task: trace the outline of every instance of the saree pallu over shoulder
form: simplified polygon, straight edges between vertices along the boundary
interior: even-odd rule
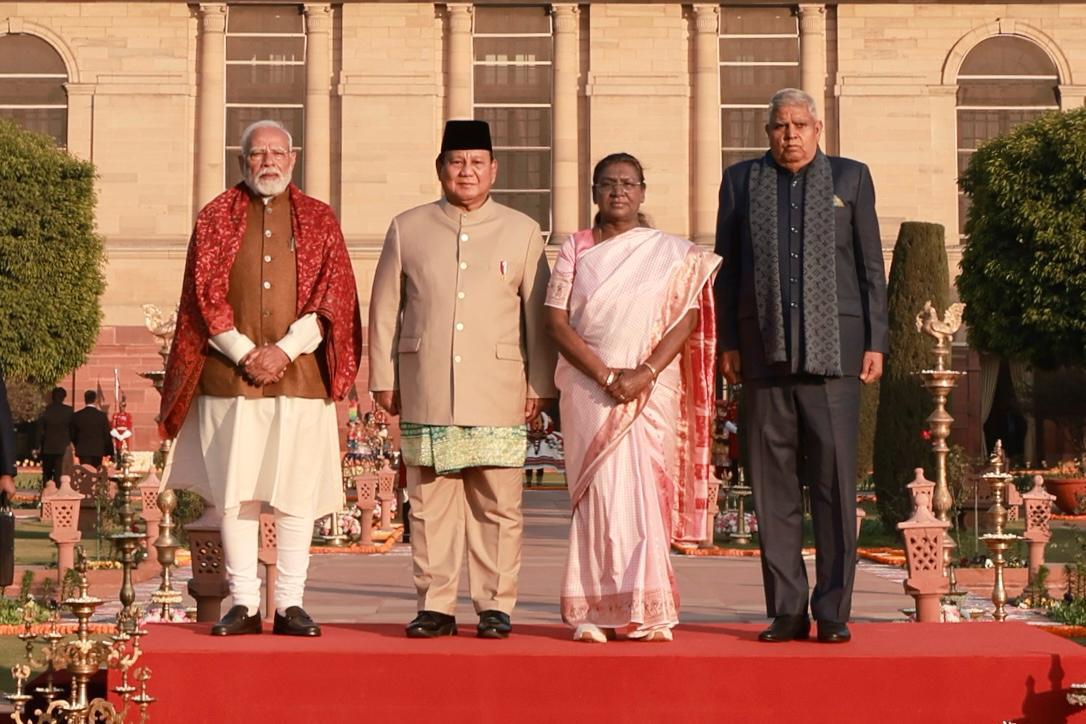
[[[635,229],[585,251],[577,260],[579,283],[586,275],[600,281],[577,311],[571,308],[571,318],[590,320],[592,328],[616,330],[614,334],[601,335],[594,342],[603,357],[624,357],[633,366],[641,362],[692,307],[699,310],[699,323],[687,340],[680,355],[680,396],[682,408],[674,430],[677,453],[675,469],[663,478],[663,496],[670,508],[669,535],[673,541],[697,541],[705,536],[704,514],[707,504],[714,385],[715,323],[711,281],[722,260],[711,252],[681,238],[648,229]],[[579,470],[571,472],[570,494],[574,509],[584,497],[601,467],[643,413],[656,388],[651,386],[636,399],[608,409],[578,462]],[[631,304],[655,305],[649,333],[624,329],[624,313]],[[567,383],[593,385],[592,381],[571,372]],[[617,289],[622,289],[627,303],[615,303]],[[666,284],[651,284],[653,279],[666,279]],[[608,266],[604,271],[594,266]]]

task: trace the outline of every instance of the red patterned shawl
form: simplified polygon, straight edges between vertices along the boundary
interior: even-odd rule
[[[177,436],[197,389],[207,351],[209,337],[234,328],[233,310],[227,300],[230,272],[245,233],[250,195],[242,183],[216,197],[200,211],[190,240],[179,306],[176,331],[166,369],[160,414],[160,432],[168,438]],[[297,316],[315,312],[323,322],[324,348],[334,400],[344,398],[356,378],[362,349],[362,328],[354,274],[339,224],[329,206],[304,194],[293,183],[289,187],[292,231],[296,242],[297,285]]]

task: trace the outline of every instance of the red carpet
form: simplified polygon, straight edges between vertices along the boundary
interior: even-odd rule
[[[755,641],[760,624],[695,624],[679,626],[673,644],[620,641],[599,645],[573,643],[565,627],[521,625],[508,641],[476,640],[473,626],[465,626],[459,638],[406,640],[399,625],[325,625],[322,639],[300,639],[270,635],[212,639],[204,626],[151,625],[142,662],[152,667],[153,722],[261,722],[380,722],[384,723],[513,722],[665,722],[681,724],[700,722],[967,723],[1027,722],[1037,724],[1086,721],[1086,715],[1066,704],[1065,691],[1072,682],[1086,682],[1086,648],[1019,623],[917,624],[854,624],[852,644],[835,646],[806,642],[772,645]]]

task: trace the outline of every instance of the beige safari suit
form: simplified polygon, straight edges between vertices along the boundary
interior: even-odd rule
[[[375,273],[369,308],[369,383],[371,391],[399,390],[402,420],[419,424],[469,426],[511,426],[523,424],[525,397],[555,398],[553,377],[556,354],[543,329],[543,304],[549,273],[539,226],[525,215],[489,199],[478,209],[467,213],[443,200],[410,209],[392,220]],[[476,611],[497,610],[510,613],[515,603],[522,539],[521,468],[468,468],[457,474],[437,475],[433,468],[407,467],[415,582],[419,609],[454,614],[460,566],[467,541],[470,592]]]

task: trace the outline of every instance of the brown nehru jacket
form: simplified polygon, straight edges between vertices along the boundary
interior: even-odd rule
[[[260,197],[252,196],[248,207],[245,234],[230,273],[227,299],[233,310],[236,329],[247,336],[258,346],[279,341],[297,317],[296,263],[292,239],[291,211],[288,193],[283,193],[264,203]],[[225,356],[209,346],[197,394],[222,397],[242,396],[249,398],[284,396],[315,399],[331,398],[323,352],[299,355],[287,368],[280,382],[260,387],[250,385],[243,377],[239,368]]]

